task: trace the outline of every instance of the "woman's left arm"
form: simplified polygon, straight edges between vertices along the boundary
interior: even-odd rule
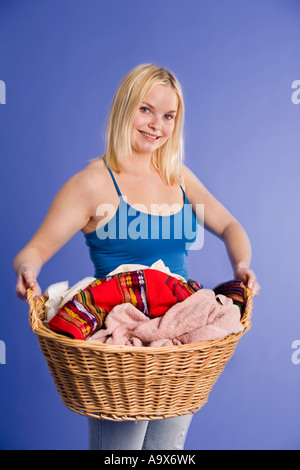
[[[241,225],[225,207],[209,192],[191,170],[184,166],[181,173],[183,178],[186,193],[196,215],[198,214],[197,208],[197,204],[204,204],[204,221],[198,221],[204,223],[204,227],[217,236],[225,243],[227,251],[233,270],[235,278],[241,280],[247,286],[252,289],[254,296],[259,293],[260,287],[257,281],[255,273],[250,269],[251,253],[251,245],[248,237],[245,231]]]

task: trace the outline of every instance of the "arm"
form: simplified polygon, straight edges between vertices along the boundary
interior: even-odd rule
[[[35,297],[40,295],[41,291],[36,279],[45,263],[57,252],[80,230],[89,222],[92,209],[92,202],[93,185],[91,175],[83,170],[72,177],[64,184],[55,197],[44,220],[36,232],[27,244],[16,256],[13,263],[14,269],[18,277],[16,287],[16,293],[19,298],[26,301],[26,289],[31,286]]]
[[[233,216],[204,186],[199,180],[185,165],[182,172],[186,188],[186,193],[195,213],[197,204],[204,204],[204,227],[220,238],[224,242],[233,270],[235,278],[242,280],[248,287],[252,288],[254,294],[258,294],[260,287],[257,282],[254,272],[250,269],[251,253],[251,247],[249,239],[245,231],[238,221]]]

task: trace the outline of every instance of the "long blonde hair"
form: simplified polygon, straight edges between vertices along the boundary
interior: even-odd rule
[[[112,103],[106,126],[106,149],[102,159],[104,156],[109,167],[116,172],[120,172],[122,167],[122,160],[123,156],[131,154],[131,140],[130,140],[132,124],[141,102],[153,87],[157,85],[171,85],[177,94],[178,100],[178,105],[173,132],[164,145],[153,152],[152,159],[153,165],[157,170],[166,184],[171,185],[180,183],[180,171],[183,161],[183,135],[184,107],[182,91],[181,87],[176,77],[168,70],[162,67],[151,64],[142,64],[129,71],[120,84],[117,90]]]

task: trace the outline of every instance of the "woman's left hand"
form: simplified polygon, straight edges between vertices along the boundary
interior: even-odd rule
[[[260,286],[257,281],[255,274],[250,268],[243,267],[239,267],[235,272],[235,278],[240,280],[248,287],[252,290],[254,296],[259,294],[260,290]]]

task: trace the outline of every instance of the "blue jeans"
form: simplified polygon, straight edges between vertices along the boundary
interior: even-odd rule
[[[141,421],[116,421],[104,420],[93,418],[88,418],[89,430],[89,450],[183,450],[186,436],[193,414],[185,415],[161,420]]]

